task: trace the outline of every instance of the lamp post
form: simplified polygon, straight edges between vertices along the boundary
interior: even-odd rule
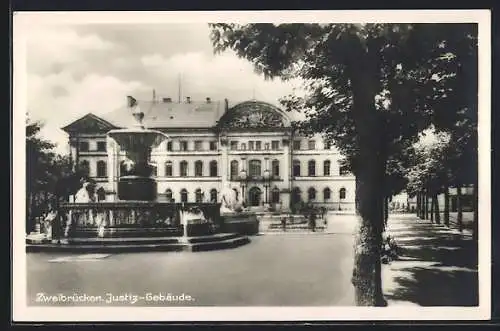
[[[240,182],[242,198],[242,203],[246,202],[245,201],[245,182],[247,178],[247,175],[246,170],[242,169],[239,176],[240,178]]]
[[[264,183],[265,193],[265,201],[266,207],[268,204],[268,190],[269,186],[270,174],[269,170],[266,169],[263,174]]]

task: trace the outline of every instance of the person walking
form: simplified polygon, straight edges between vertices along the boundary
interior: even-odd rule
[[[311,210],[311,212],[309,218],[310,224],[310,228],[312,232],[315,232],[316,228],[316,214],[314,210]]]

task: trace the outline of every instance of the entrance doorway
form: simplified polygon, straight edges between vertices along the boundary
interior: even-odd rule
[[[257,187],[253,187],[249,190],[248,197],[249,205],[252,206],[259,206],[260,204],[261,197],[262,191]]]

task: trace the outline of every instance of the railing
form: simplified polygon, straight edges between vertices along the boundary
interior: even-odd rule
[[[113,202],[73,203],[61,203],[58,210],[58,216],[52,228],[52,238],[57,239],[77,237],[95,236],[106,237],[132,234],[141,235],[162,235],[181,236],[183,232],[183,227],[181,223],[182,212],[200,213],[205,221],[199,222],[192,220],[188,223],[188,235],[197,235],[208,234],[203,232],[211,232],[221,226],[220,209],[220,204],[208,203],[178,203],[131,201]]]

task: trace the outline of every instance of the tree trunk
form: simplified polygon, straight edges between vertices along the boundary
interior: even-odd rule
[[[446,185],[444,191],[444,224],[449,227],[450,212],[449,208],[450,209],[449,199],[450,199],[449,193],[449,189],[448,185]]]
[[[463,230],[463,223],[462,204],[462,189],[460,184],[458,185],[457,186],[457,197],[456,195],[457,201],[457,225],[460,232],[464,231]]]
[[[431,200],[430,213],[430,219],[431,223],[434,223],[434,209],[435,211],[434,204],[435,204],[434,195],[431,195],[430,200]]]
[[[383,297],[381,282],[381,254],[383,223],[384,199],[379,190],[378,180],[372,175],[356,175],[356,211],[359,219],[357,235],[355,241],[355,258],[352,282],[355,288],[355,297],[356,305],[361,306],[385,306],[386,303]]]
[[[433,197],[434,202],[433,203],[434,207],[434,211],[435,215],[434,217],[436,225],[437,224],[441,224],[440,212],[438,196],[436,193]]]
[[[419,193],[417,193],[416,198],[416,205],[417,203],[416,209],[417,217],[422,218],[421,215],[422,217],[421,208],[421,194]]]
[[[389,199],[390,198],[386,197],[384,199],[384,229],[386,229],[388,223],[389,209]]]
[[[424,219],[427,220],[429,219],[428,196],[426,190],[424,193],[424,197],[423,201],[424,205]]]
[[[363,45],[354,43],[353,55],[346,61],[346,72],[351,78],[353,104],[352,111],[357,132],[358,152],[355,168],[356,172],[356,213],[358,217],[358,229],[355,240],[354,259],[354,265],[352,281],[355,289],[355,301],[357,306],[387,306],[382,290],[381,263],[382,236],[384,221],[384,210],[385,184],[387,155],[383,116],[375,107],[374,101],[376,95],[381,89],[378,64],[378,54],[367,54]]]
[[[473,189],[473,240],[478,240],[478,199],[477,184],[474,184]]]

